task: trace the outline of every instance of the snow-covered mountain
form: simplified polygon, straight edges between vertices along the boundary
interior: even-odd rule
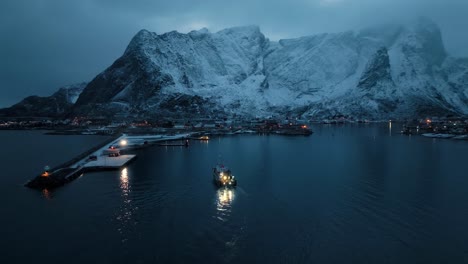
[[[0,109],[0,116],[11,116],[34,117],[57,117],[69,113],[87,84],[88,83],[84,82],[59,88],[59,90],[50,96],[45,97],[35,96],[31,96],[27,97],[20,102],[8,108]]]
[[[79,98],[76,105],[78,109],[98,111],[105,109],[111,109],[115,111],[128,111],[141,114],[165,112],[168,106],[175,109],[174,113],[201,115],[214,114],[224,110],[233,112],[240,111],[247,115],[247,109],[255,109],[262,107],[256,97],[264,102],[257,87],[262,83],[265,78],[263,71],[263,57],[269,43],[257,27],[243,27],[227,29],[211,35],[206,29],[183,34],[174,31],[161,35],[142,30],[133,38],[125,52],[114,64],[90,82]],[[180,97],[184,98],[183,102],[177,101]],[[178,103],[171,106],[171,102]]]
[[[413,117],[424,115],[468,114],[468,59],[451,58],[446,53],[439,28],[432,22],[426,19],[421,19],[408,26],[382,26],[361,31],[317,35],[274,42],[267,39],[256,26],[229,28],[213,34],[205,29],[184,34],[173,31],[161,35],[143,30],[134,37],[122,57],[87,85],[76,104],[77,110],[90,111],[112,110],[118,112],[141,114],[158,113],[186,115],[203,115],[219,113],[245,115],[270,115],[280,113],[291,113],[319,117],[341,114],[374,119]]]
[[[193,116],[222,115],[267,116],[278,114],[299,115],[315,118],[321,118],[339,114],[371,119],[410,118],[425,116],[468,115],[468,59],[452,58],[446,54],[439,27],[428,19],[420,19],[409,25],[395,25],[375,27],[360,31],[317,35],[273,42],[267,39],[257,26],[235,27],[212,33],[205,29],[184,34],[174,31],[159,35],[142,29],[132,39],[123,55],[108,68],[93,79],[82,92],[74,107],[74,113],[97,114],[106,113],[135,116]]]

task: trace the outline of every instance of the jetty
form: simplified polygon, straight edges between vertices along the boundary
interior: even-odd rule
[[[130,150],[146,147],[162,141],[166,141],[179,140],[188,138],[191,134],[168,135],[128,136],[124,134],[120,136],[111,138],[70,160],[62,164],[51,169],[47,168],[41,173],[25,184],[26,187],[37,189],[52,189],[67,184],[85,173],[90,172],[109,170],[118,170],[136,158],[136,154],[125,154]]]

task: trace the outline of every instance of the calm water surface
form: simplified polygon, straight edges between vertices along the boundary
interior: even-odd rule
[[[195,142],[188,148],[153,147],[137,151],[138,158],[123,170],[86,174],[72,183],[53,192],[44,193],[21,186],[46,165],[57,165],[107,138],[90,136],[46,136],[37,131],[0,131],[3,148],[0,154],[1,175],[0,258],[0,263],[85,263],[236,263],[468,263],[468,142],[402,136],[395,133],[400,127],[394,124],[394,131],[387,125],[365,126],[313,126],[315,133],[309,137],[294,137],[246,135],[211,139],[209,143]],[[216,189],[211,182],[211,169],[216,163],[220,154],[238,179],[239,185],[235,190]]]

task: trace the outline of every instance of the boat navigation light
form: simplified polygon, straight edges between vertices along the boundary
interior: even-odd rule
[[[122,146],[126,146],[128,143],[128,141],[124,139],[123,138],[120,142],[121,147]]]

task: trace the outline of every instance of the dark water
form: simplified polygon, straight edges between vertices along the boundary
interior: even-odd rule
[[[106,138],[79,136],[44,136],[37,132],[0,132],[3,147],[0,156],[1,174],[0,263],[85,263],[279,263],[468,263],[468,142],[409,137],[391,133],[388,125],[363,127],[353,126],[312,126],[316,133],[309,137],[254,136],[238,136],[212,139],[209,143],[195,142],[187,149],[180,147],[172,148],[154,147],[138,151],[138,158],[126,168],[120,171],[87,174],[59,190],[46,194],[20,186],[46,164],[56,165]],[[211,181],[211,170],[220,153],[240,182],[238,188],[231,191],[215,189]]]

